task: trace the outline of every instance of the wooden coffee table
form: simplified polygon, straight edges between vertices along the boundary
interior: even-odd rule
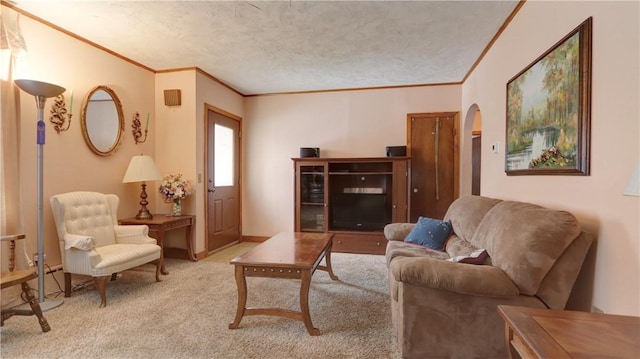
[[[316,269],[326,270],[333,281],[338,279],[333,273],[331,266],[331,251],[333,234],[327,233],[280,233],[255,247],[244,254],[231,260],[231,264],[235,265],[235,275],[238,291],[237,311],[234,321],[228,325],[230,329],[237,329],[244,315],[270,315],[284,317],[299,320],[304,323],[309,334],[315,336],[320,334],[319,330],[313,326],[309,311],[308,295],[312,276]],[[279,308],[260,308],[246,307],[247,295],[246,277],[288,278],[301,280],[300,297],[300,312]],[[325,267],[319,264],[325,258]]]

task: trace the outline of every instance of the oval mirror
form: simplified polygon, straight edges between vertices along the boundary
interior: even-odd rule
[[[107,156],[112,154],[116,150],[120,143],[124,129],[124,117],[120,101],[114,91],[108,87],[104,86],[97,86],[88,93],[83,102],[81,114],[81,125],[84,138],[91,151],[100,156]]]

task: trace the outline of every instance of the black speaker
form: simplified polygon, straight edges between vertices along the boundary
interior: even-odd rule
[[[320,157],[319,156],[320,151],[319,148],[308,148],[302,147],[304,148],[300,148],[300,158],[316,157]]]
[[[386,149],[386,156],[389,157],[399,157],[406,156],[406,146],[387,146]]]

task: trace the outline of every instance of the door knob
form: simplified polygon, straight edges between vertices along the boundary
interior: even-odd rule
[[[215,192],[215,188],[211,189],[208,189],[207,192],[211,193]]]
[[[415,187],[413,190],[414,193],[417,193],[418,191],[417,187],[416,189]]]

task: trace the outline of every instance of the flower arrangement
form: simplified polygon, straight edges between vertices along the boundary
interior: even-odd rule
[[[178,173],[179,174],[168,174],[164,176],[159,191],[166,202],[174,201],[183,199],[192,194],[193,190],[194,190],[192,181],[183,179],[182,174]]]

